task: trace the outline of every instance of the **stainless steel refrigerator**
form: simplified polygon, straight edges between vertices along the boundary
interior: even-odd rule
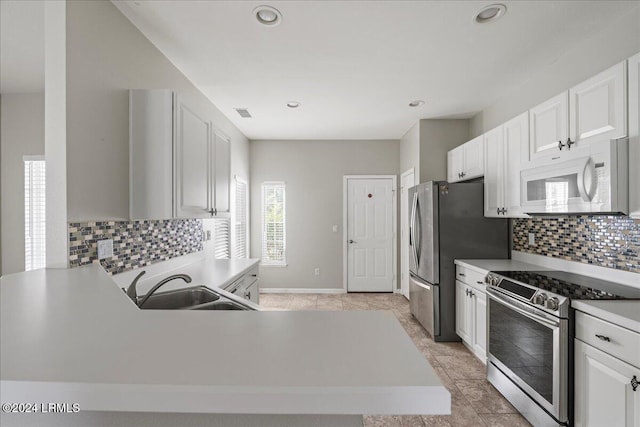
[[[508,219],[485,218],[483,206],[484,198],[483,183],[453,183],[432,181],[420,184],[409,189],[409,228],[410,306],[411,313],[433,337],[437,341],[461,341],[455,331],[455,259],[505,259],[510,257],[510,235]]]

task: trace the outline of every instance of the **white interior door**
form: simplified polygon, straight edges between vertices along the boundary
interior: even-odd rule
[[[394,178],[347,178],[347,291],[352,292],[393,292],[394,281],[393,262],[394,243],[393,220],[393,200]]]
[[[415,185],[414,176],[414,170],[413,168],[401,175],[400,194],[400,216],[401,250],[400,254],[401,258],[400,280],[401,286],[401,293],[408,299],[410,298],[409,287],[409,211],[408,189]]]

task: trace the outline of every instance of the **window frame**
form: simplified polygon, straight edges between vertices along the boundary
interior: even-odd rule
[[[261,258],[260,265],[267,267],[287,267],[287,248],[286,242],[287,238],[286,231],[286,183],[283,181],[266,181],[261,184]],[[278,260],[265,259],[266,239],[266,224],[265,220],[266,214],[266,205],[265,201],[266,190],[270,187],[282,187],[282,259]]]
[[[40,155],[23,155],[23,169],[24,185],[23,192],[24,202],[23,206],[24,212],[23,216],[24,222],[24,271],[30,271],[46,267],[46,161],[44,156]],[[32,184],[34,175],[32,162],[42,162],[42,187],[41,194],[42,200],[41,225],[34,227],[34,209],[34,195],[37,191]],[[39,244],[33,240],[40,240],[33,235],[39,230],[40,238],[44,241]],[[34,255],[34,252],[41,252],[42,259],[38,262],[33,262],[39,258]],[[36,250],[36,246],[41,246]]]
[[[233,249],[232,254],[234,258],[245,259],[250,258],[249,219],[249,186],[246,180],[236,175],[235,179],[233,227]],[[238,209],[239,197],[238,199],[239,187],[240,185],[244,186],[244,218],[239,217],[240,210]],[[238,244],[242,238],[244,241],[244,257],[238,257]],[[238,227],[244,225],[244,236],[240,236]]]

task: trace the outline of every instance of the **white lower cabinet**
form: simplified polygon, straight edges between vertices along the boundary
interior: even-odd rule
[[[629,427],[640,427],[640,389],[633,390],[632,379],[636,378],[640,382],[640,369],[633,366],[576,339],[575,344],[575,425],[582,427],[606,427],[610,426]]]
[[[457,266],[456,273],[456,332],[471,351],[484,363],[486,363],[486,349],[487,345],[486,328],[486,295],[485,286],[483,281],[486,273],[482,273],[459,266]]]
[[[233,294],[259,305],[259,288],[258,267],[256,266],[244,272],[242,276],[230,284],[224,287],[225,290]]]
[[[577,310],[575,316],[575,383],[575,394],[574,417],[576,426],[585,427],[606,427],[610,426],[631,427],[640,427],[640,364],[640,335],[638,331],[625,328]]]

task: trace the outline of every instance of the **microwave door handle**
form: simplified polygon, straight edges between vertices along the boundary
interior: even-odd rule
[[[582,170],[578,176],[578,189],[582,199],[585,202],[590,203],[595,194],[597,179],[595,167],[591,159],[588,159]]]

